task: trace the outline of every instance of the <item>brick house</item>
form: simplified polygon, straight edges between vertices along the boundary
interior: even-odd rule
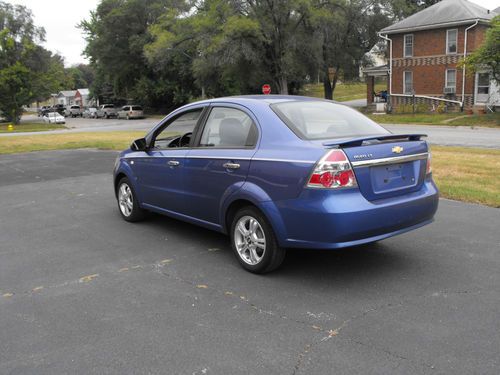
[[[412,104],[414,100],[421,107],[432,109],[445,105],[450,110],[470,109],[474,107],[499,104],[500,97],[499,89],[492,80],[489,71],[480,71],[475,74],[466,74],[465,69],[456,67],[459,60],[479,47],[483,41],[490,21],[497,14],[466,0],[444,0],[380,31],[379,36],[388,42],[389,62],[386,68],[388,76],[388,89],[392,107],[396,108],[404,104]],[[368,86],[374,81],[367,72]],[[370,96],[370,87],[368,87],[368,102],[374,98]],[[380,68],[376,71],[380,75]]]

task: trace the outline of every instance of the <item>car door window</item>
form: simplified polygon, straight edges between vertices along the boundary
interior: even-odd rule
[[[188,147],[190,143],[192,134],[200,117],[203,108],[198,109],[183,113],[170,122],[157,133],[152,143],[152,147],[157,150],[166,149],[177,147]]]
[[[255,125],[249,115],[238,109],[222,107],[215,107],[211,110],[202,133],[199,145],[201,147],[226,148],[243,148],[256,146],[257,132]]]

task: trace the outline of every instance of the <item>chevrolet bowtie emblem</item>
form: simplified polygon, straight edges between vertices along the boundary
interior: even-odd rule
[[[403,147],[399,146],[396,146],[392,148],[392,152],[395,153],[399,154],[400,153],[404,150]]]

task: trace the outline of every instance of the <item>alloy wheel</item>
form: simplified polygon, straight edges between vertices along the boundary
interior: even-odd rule
[[[250,265],[256,265],[260,263],[264,256],[266,248],[266,239],[264,231],[257,219],[251,216],[244,216],[239,219],[234,228],[234,241],[239,256],[244,262]]]
[[[132,191],[128,184],[123,182],[120,186],[119,190],[118,195],[119,206],[121,211],[124,216],[129,217],[131,214],[133,210],[133,198]]]

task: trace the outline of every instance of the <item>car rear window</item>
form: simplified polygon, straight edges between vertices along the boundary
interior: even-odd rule
[[[142,111],[142,107],[140,106],[132,106],[132,109],[130,110],[137,111]]]
[[[112,105],[107,104],[109,105],[104,105],[103,108],[114,108],[114,105],[110,104]]]
[[[357,111],[346,106],[326,101],[291,101],[272,104],[271,107],[278,116],[295,134],[301,138],[310,140],[370,136],[390,134],[387,130]]]

